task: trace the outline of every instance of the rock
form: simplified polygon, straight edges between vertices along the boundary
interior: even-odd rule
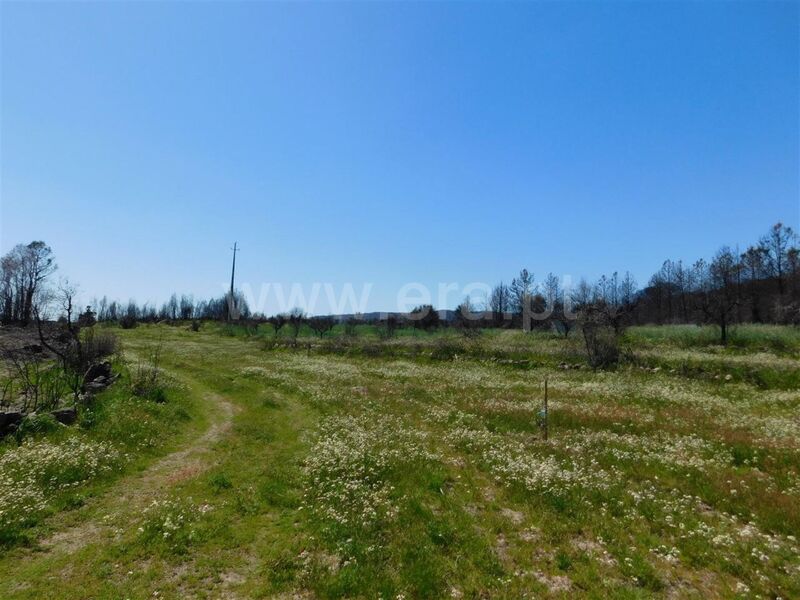
[[[0,437],[15,430],[23,418],[22,412],[4,412],[0,414]]]
[[[513,524],[518,525],[522,523],[525,519],[525,515],[521,512],[513,510],[509,508],[503,508],[501,511],[502,516],[510,520]]]
[[[651,370],[652,373],[656,373],[660,372],[661,368],[660,367],[656,367]]]
[[[85,374],[83,379],[84,385],[95,380],[99,377],[105,377],[107,378],[111,376],[111,363],[105,360],[104,362],[95,364],[89,367]]]
[[[41,345],[37,344],[29,344],[31,345],[24,346],[22,349],[33,354],[39,354],[43,352],[43,349]]]
[[[93,381],[84,385],[84,388],[87,393],[92,394],[98,393],[102,391],[107,387],[105,384],[99,383]]]
[[[52,411],[51,414],[57,421],[66,425],[69,425],[73,423],[77,420],[77,412],[74,407],[70,407]]]
[[[726,374],[724,378],[726,382],[727,381],[731,381],[733,378],[731,374]]]
[[[23,416],[21,412],[5,412],[0,414],[0,427],[17,424],[22,420]]]

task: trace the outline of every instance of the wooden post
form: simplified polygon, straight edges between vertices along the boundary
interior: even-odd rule
[[[548,381],[545,377],[544,398],[544,423],[543,427],[544,431],[544,441],[548,440],[548,433],[549,425],[548,421],[549,417],[548,410]]]

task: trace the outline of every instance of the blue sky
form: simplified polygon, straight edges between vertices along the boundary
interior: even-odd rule
[[[2,24],[0,251],[33,239],[45,239],[57,254],[61,273],[79,283],[85,294],[162,301],[174,290],[202,296],[218,294],[227,279],[232,241],[240,242],[238,278],[256,289],[263,283],[373,283],[367,309],[393,309],[402,284],[508,280],[525,265],[541,280],[547,271],[576,278],[629,268],[642,284],[666,257],[689,260],[712,254],[720,244],[749,244],[778,219],[797,227],[800,220],[798,136],[800,4],[792,2],[293,3],[223,2],[7,3],[0,5]]]

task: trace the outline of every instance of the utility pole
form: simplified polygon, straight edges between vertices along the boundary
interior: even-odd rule
[[[545,376],[544,385],[544,413],[543,426],[544,440],[547,441],[549,433],[549,418],[548,395],[548,380]]]
[[[237,248],[237,241],[232,249],[233,253],[232,269],[230,291],[229,299],[228,304],[228,320],[230,321],[234,312],[236,309],[235,303],[234,288],[235,273],[236,253],[241,250]]]

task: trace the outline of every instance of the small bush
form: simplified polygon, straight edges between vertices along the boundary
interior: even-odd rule
[[[135,328],[138,324],[138,322],[134,316],[129,315],[125,315],[119,319],[119,324],[121,328],[126,329],[131,329]]]
[[[140,397],[149,399],[161,403],[166,402],[166,387],[163,381],[161,370],[159,366],[161,348],[159,344],[151,352],[147,362],[140,362],[131,377],[131,388],[134,394]]]
[[[72,392],[76,379],[73,373],[68,373],[61,366],[42,359],[40,355],[29,355],[20,351],[13,350],[2,353],[10,375],[4,384],[0,395],[3,404],[14,405],[23,412],[33,412],[43,410],[49,410],[59,405],[62,399]]]
[[[447,361],[452,360],[458,353],[461,348],[445,339],[440,339],[436,342],[435,347],[431,353],[431,358],[435,360],[440,360]]]
[[[209,483],[215,492],[218,493],[226,489],[230,489],[233,485],[227,475],[223,473],[216,473],[209,478]]]
[[[612,328],[591,322],[583,323],[582,329],[586,347],[587,357],[589,364],[592,368],[606,369],[615,367],[619,363],[620,355],[619,341],[617,336]]]
[[[166,392],[161,379],[160,369],[140,364],[131,379],[131,389],[135,395],[144,398],[158,402],[166,402]]]
[[[85,329],[84,338],[82,344],[82,360],[81,368],[87,367],[103,358],[116,354],[120,349],[119,341],[116,335],[110,331],[96,331],[94,327]]]
[[[40,436],[50,433],[59,429],[60,425],[56,419],[50,413],[38,414],[34,413],[25,417],[21,422],[15,433],[15,437],[20,442],[27,437]]]

